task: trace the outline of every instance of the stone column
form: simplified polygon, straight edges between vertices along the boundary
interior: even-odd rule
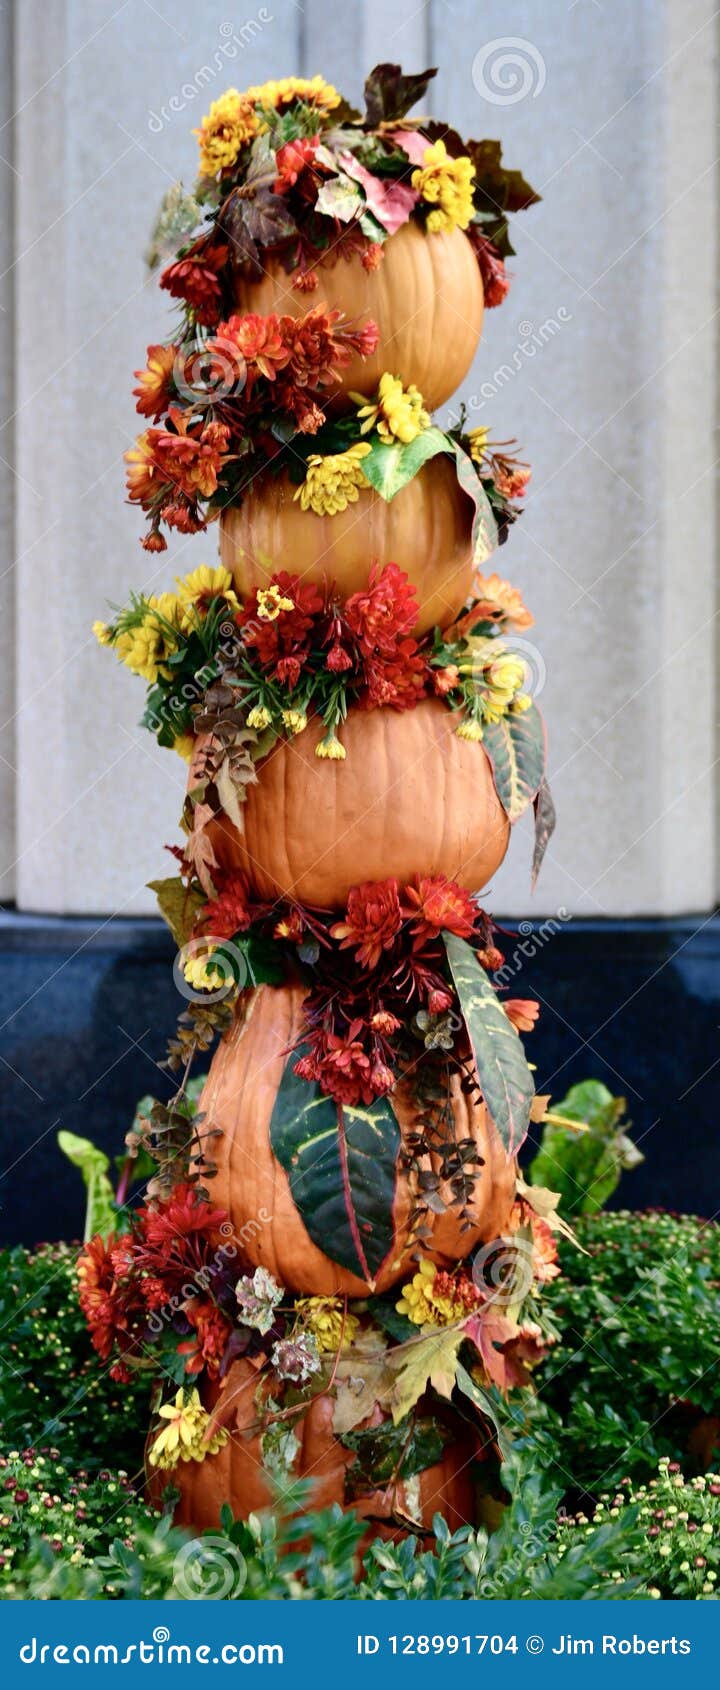
[[[178,171],[194,172],[193,124],[221,88],[296,69],[321,70],[357,98],[365,69],[380,58],[440,65],[432,105],[469,135],[493,134],[544,195],[542,204],[518,218],[514,286],[502,310],[488,313],[486,334],[464,394],[475,421],[490,422],[497,438],[517,434],[535,467],[526,513],[496,564],[523,588],[536,614],[536,645],[560,823],[532,906],[528,894],[529,829],[522,826],[492,890],[491,907],[512,914],[573,910],[586,915],[702,911],[715,900],[713,738],[715,522],[713,488],[716,363],[717,171],[716,27],[710,0],[657,0],[636,4],[524,0],[511,16],[501,0],[335,6],[328,0],[275,0],[243,17],[235,59],[214,59],[230,41],[225,5],[109,3],[24,0],[18,19],[14,98],[16,121],[15,414],[0,443],[16,435],[17,755],[17,889],[21,908],[101,912],[151,909],[144,882],[162,871],[162,841],[174,839],[185,770],[136,728],[141,688],[93,646],[88,625],[104,606],[213,556],[213,532],[152,559],[137,545],[138,519],[122,502],[122,453],[136,429],[129,379],[148,343],[170,329],[169,308],[143,273],[141,254],[158,199]]]

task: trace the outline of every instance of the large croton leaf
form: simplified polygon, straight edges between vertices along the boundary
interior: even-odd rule
[[[443,937],[449,965],[473,1052],[480,1085],[487,1108],[509,1156],[516,1155],[527,1133],[534,1090],[532,1076],[521,1041],[505,1012],[490,979],[467,942],[445,930]]]
[[[535,799],[544,776],[546,753],[544,722],[535,704],[524,713],[507,715],[495,723],[485,723],[483,727],[483,745],[492,765],[496,789],[510,821],[515,822]]]
[[[548,782],[543,775],[533,802],[535,825],[535,837],[530,885],[534,890],[549,840],[556,826],[556,815],[554,803]]]
[[[372,1285],[380,1267],[392,1247],[394,1236],[393,1213],[400,1134],[397,1120],[387,1100],[381,1098],[369,1106],[338,1105],[315,1086],[294,1074],[297,1052],[288,1058],[269,1125],[272,1151],[287,1172],[293,1200],[314,1243],[333,1260]]]
[[[381,63],[370,72],[366,80],[364,89],[366,108],[364,123],[367,128],[375,128],[383,122],[393,122],[403,118],[407,113],[425,94],[431,80],[438,73],[432,68],[413,75],[404,75],[399,64]]]
[[[472,461],[456,442],[453,447],[458,481],[462,489],[473,501],[474,513],[472,533],[473,560],[476,567],[481,567],[498,547],[498,531],[491,505]]]
[[[426,461],[441,453],[448,451],[448,439],[442,431],[434,427],[427,427],[409,444],[394,443],[389,445],[374,437],[370,442],[370,451],[362,461],[363,474],[372,487],[388,502],[416,475]]]

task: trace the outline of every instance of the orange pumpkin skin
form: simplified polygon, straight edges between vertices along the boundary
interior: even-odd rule
[[[222,1506],[228,1502],[236,1519],[272,1507],[273,1495],[262,1460],[261,1435],[256,1426],[258,1386],[260,1399],[272,1392],[272,1379],[265,1370],[260,1384],[258,1371],[242,1359],[231,1366],[223,1391],[213,1382],[203,1391],[207,1408],[220,1407],[222,1420],[231,1432],[228,1443],[214,1455],[199,1462],[181,1463],[168,1475],[146,1464],[148,1498],[159,1505],[168,1480],[181,1492],[174,1521],[200,1531],[220,1527]],[[445,1447],[441,1460],[409,1482],[396,1481],[383,1489],[373,1490],[347,1504],[361,1517],[383,1522],[396,1512],[418,1518],[429,1532],[434,1514],[440,1512],[453,1530],[474,1520],[475,1501],[471,1465],[478,1441],[464,1430],[461,1438]],[[334,1401],[324,1394],[311,1401],[302,1416],[290,1422],[300,1445],[293,1468],[295,1476],[313,1480],[312,1507],[317,1511],[336,1502],[345,1507],[345,1475],[354,1455],[335,1438],[332,1427]],[[373,1526],[368,1536],[402,1537],[397,1527]],[[377,1425],[385,1418],[377,1406],[365,1425]]]
[[[309,1295],[366,1295],[371,1287],[358,1276],[332,1261],[311,1239],[292,1198],[287,1173],[271,1152],[269,1123],[289,1050],[301,1036],[303,986],[262,987],[251,993],[244,1019],[238,1018],[216,1051],[199,1105],[205,1129],[220,1128],[221,1136],[210,1142],[217,1171],[207,1183],[212,1201],[229,1213],[242,1254],[253,1267],[263,1265],[287,1289]],[[457,1209],[448,1208],[438,1215],[428,1213],[429,1238],[423,1240],[423,1253],[440,1266],[451,1267],[480,1243],[496,1239],[507,1229],[515,1191],[515,1170],[483,1105],[466,1096],[456,1075],[451,1082],[457,1139],[472,1138],[482,1161],[469,1210],[473,1225],[462,1231]],[[406,1175],[398,1173],[393,1214],[395,1240],[380,1270],[374,1289],[381,1292],[409,1275],[414,1266],[409,1235],[413,1200]],[[417,1106],[399,1090],[391,1099],[402,1133],[416,1121]],[[439,1188],[446,1202],[451,1198],[446,1184]],[[439,1172],[438,1161],[432,1158],[432,1171]]]
[[[446,402],[466,378],[481,338],[484,309],[483,287],[477,260],[467,236],[458,229],[426,235],[411,221],[386,240],[378,269],[366,271],[357,252],[346,259],[334,253],[314,265],[319,277],[319,287],[310,295],[292,288],[293,279],[276,259],[268,258],[262,278],[255,281],[238,272],[235,281],[236,308],[264,315],[275,312],[301,317],[316,303],[340,309],[355,327],[374,320],[380,335],[377,351],[365,360],[356,355],[338,374],[342,393],[373,394],[385,370],[418,387],[429,411]]]
[[[458,719],[440,700],[428,699],[402,714],[385,707],[370,711],[351,710],[341,732],[347,759],[339,762],[314,756],[325,729],[317,717],[293,741],[280,740],[258,768],[258,784],[247,788],[243,836],[222,812],[208,825],[211,841],[221,867],[243,871],[259,898],[291,897],[317,908],[343,908],[352,885],[394,876],[404,885],[419,875],[443,874],[471,891],[482,891],[503,862],[511,828],[496,791],[490,763],[480,743],[460,739],[455,730]]]
[[[454,463],[445,453],[431,459],[389,503],[371,487],[360,489],[357,502],[331,517],[302,510],[288,475],[266,476],[244,495],[241,505],[224,513],[220,521],[220,556],[242,599],[267,583],[274,572],[284,568],[308,581],[335,583],[342,600],[367,587],[371,563],[396,562],[415,587],[419,609],[415,632],[420,635],[436,625],[446,627],[459,615],[472,589],[472,502],[458,484]]]

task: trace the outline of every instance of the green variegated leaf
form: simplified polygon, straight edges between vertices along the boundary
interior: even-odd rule
[[[556,825],[556,813],[549,784],[543,775],[533,803],[535,826],[535,834],[531,878],[531,885],[534,890],[548,843]]]
[[[476,468],[469,456],[457,443],[453,443],[458,481],[462,489],[472,500],[474,507],[474,515],[472,532],[473,560],[476,567],[481,567],[498,547],[498,532],[494,515]]]
[[[452,976],[475,1059],[479,1082],[488,1111],[497,1129],[508,1155],[516,1155],[527,1134],[534,1085],[521,1040],[504,1011],[489,977],[466,941],[446,931],[443,937]]]
[[[514,823],[535,799],[544,776],[546,750],[543,720],[536,706],[520,714],[504,716],[500,722],[483,724],[483,745],[492,765],[497,792],[510,821]]]
[[[424,463],[436,455],[450,449],[447,437],[436,427],[428,427],[407,445],[399,443],[385,444],[375,435],[369,442],[371,451],[362,460],[363,474],[372,487],[388,502],[416,475]]]
[[[288,1174],[292,1198],[314,1243],[330,1258],[372,1286],[381,1265],[392,1247],[394,1236],[393,1214],[400,1135],[397,1120],[386,1098],[367,1106],[339,1105],[293,1071],[299,1052],[293,1053],[287,1062],[269,1125],[272,1151]]]

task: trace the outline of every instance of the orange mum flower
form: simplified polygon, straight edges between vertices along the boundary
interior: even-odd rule
[[[416,886],[407,886],[405,894],[409,907],[404,913],[410,916],[416,946],[436,938],[444,928],[462,938],[471,938],[478,918],[478,910],[469,893],[443,875],[420,877]]]
[[[531,1032],[539,1016],[539,1003],[535,1000],[509,999],[504,1001],[502,1005],[508,1018],[519,1032]]]
[[[166,409],[173,392],[172,372],[179,347],[175,344],[165,345],[152,345],[147,348],[147,367],[134,373],[140,385],[132,391],[137,400],[137,412],[157,420]]]
[[[351,888],[348,897],[346,920],[333,925],[330,930],[332,937],[341,941],[341,948],[354,947],[357,961],[369,968],[377,967],[383,950],[391,946],[401,927],[402,918],[397,879],[391,878],[381,882],[367,882]]]

